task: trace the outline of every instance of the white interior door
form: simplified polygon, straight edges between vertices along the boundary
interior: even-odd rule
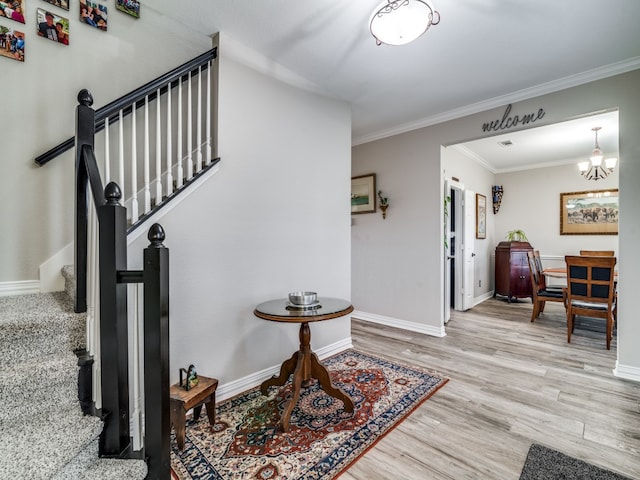
[[[462,290],[461,294],[462,300],[462,310],[466,310],[473,307],[474,291],[474,266],[475,254],[474,250],[475,238],[475,213],[476,205],[475,192],[468,190],[464,190],[463,215],[464,220],[463,231],[462,256],[463,257],[462,286]]]
[[[451,304],[451,277],[452,255],[451,251],[452,245],[452,236],[451,221],[452,217],[451,208],[451,180],[445,178],[444,187],[443,212],[444,227],[443,242],[444,268],[444,280],[443,319],[445,324],[450,320]]]

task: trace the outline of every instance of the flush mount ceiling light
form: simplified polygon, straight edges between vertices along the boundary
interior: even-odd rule
[[[597,180],[606,178],[609,174],[613,172],[617,162],[617,158],[610,158],[604,159],[604,156],[598,144],[598,132],[602,127],[595,127],[591,130],[595,132],[595,147],[589,160],[578,164],[579,172],[588,180]]]
[[[377,45],[384,43],[390,45],[404,45],[416,39],[426,32],[433,25],[437,25],[440,21],[440,15],[426,0],[386,0],[375,9],[370,20],[370,30],[376,41]]]

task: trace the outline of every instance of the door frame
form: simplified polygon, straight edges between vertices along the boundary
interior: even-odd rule
[[[448,217],[443,216],[443,235],[447,242],[448,247],[443,246],[444,265],[443,272],[444,291],[443,302],[443,323],[447,323],[450,319],[451,299],[453,295],[453,309],[459,311],[465,310],[473,306],[474,267],[473,261],[474,255],[474,241],[475,225],[474,221],[475,209],[475,193],[465,188],[464,184],[451,178],[445,178],[443,190],[445,196],[451,196],[451,190],[455,190],[457,201],[449,204],[449,209],[453,209],[453,213],[449,213]],[[451,287],[451,261],[454,262],[454,282],[453,293]],[[455,218],[454,235],[451,234],[451,217]],[[455,247],[452,256],[450,251],[453,236]]]

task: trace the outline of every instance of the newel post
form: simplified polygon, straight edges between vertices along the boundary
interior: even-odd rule
[[[88,90],[84,89],[79,92],[77,99],[79,103],[76,110],[76,136],[75,143],[76,147],[75,170],[75,225],[74,262],[76,286],[74,309],[78,313],[87,311],[87,265],[88,211],[88,174],[83,157],[83,146],[87,145],[93,149],[95,132],[95,112],[92,108],[93,98]]]
[[[102,398],[102,406],[105,424],[100,440],[100,456],[121,456],[127,449],[130,443],[129,410],[127,301],[127,284],[118,283],[118,273],[127,269],[126,220],[126,209],[118,202],[121,198],[121,191],[117,183],[111,182],[106,187],[104,193],[106,201],[104,205],[98,207],[99,229],[100,331]]]
[[[165,233],[161,225],[156,223],[149,229],[148,236],[150,244],[144,251],[144,268],[143,272],[144,284],[144,372],[145,394],[145,453],[147,457],[148,471],[147,480],[164,480],[170,478],[170,433],[169,374],[169,251],[163,244]]]

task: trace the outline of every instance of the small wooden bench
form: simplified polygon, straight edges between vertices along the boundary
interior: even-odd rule
[[[199,381],[198,385],[187,391],[178,384],[174,384],[170,388],[171,424],[175,430],[177,443],[180,450],[184,449],[186,413],[193,407],[193,416],[194,420],[198,420],[203,405],[205,406],[210,425],[215,425],[215,393],[219,380],[202,376],[198,376]]]

